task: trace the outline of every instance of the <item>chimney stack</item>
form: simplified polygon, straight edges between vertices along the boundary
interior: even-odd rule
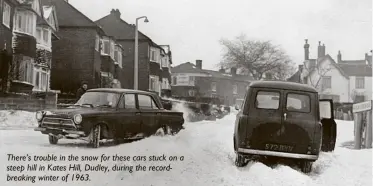
[[[305,55],[305,60],[309,60],[309,49],[310,45],[308,43],[308,39],[305,39],[304,49]]]
[[[342,56],[340,51],[339,49],[337,57],[337,61],[338,63],[342,62]]]
[[[367,61],[369,57],[367,52],[366,54],[365,52],[365,60]]]
[[[198,69],[202,69],[202,60],[196,60],[196,66]]]
[[[325,48],[325,44],[321,45],[321,41],[319,41],[318,50],[318,58],[324,57],[326,52]]]
[[[231,71],[231,75],[236,75],[237,73],[237,68],[236,67],[232,67],[230,71]]]
[[[115,17],[120,19],[121,14],[119,10],[120,9],[112,9],[110,13],[111,14],[115,16]]]

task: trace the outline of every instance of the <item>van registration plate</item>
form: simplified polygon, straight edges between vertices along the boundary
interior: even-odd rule
[[[266,143],[265,146],[265,150],[276,151],[288,152],[292,152],[294,147],[295,146],[288,145],[274,144],[270,143]]]

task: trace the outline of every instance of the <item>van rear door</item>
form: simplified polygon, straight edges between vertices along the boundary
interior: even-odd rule
[[[306,154],[311,154],[313,147],[313,143],[315,132],[315,128],[319,127],[318,122],[317,102],[311,100],[317,100],[317,94],[315,93],[300,91],[289,90],[285,90],[283,96],[284,96],[283,115],[282,136],[278,139],[281,144],[288,145],[291,153]]]

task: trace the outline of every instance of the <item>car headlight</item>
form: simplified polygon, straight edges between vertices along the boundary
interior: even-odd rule
[[[43,112],[39,111],[37,112],[36,113],[36,118],[39,122],[40,121],[43,119]]]
[[[74,114],[74,121],[76,124],[80,124],[82,121],[82,116],[80,114],[76,114],[75,116]]]

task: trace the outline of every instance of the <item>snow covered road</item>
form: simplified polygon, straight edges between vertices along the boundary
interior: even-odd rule
[[[72,182],[68,183],[57,182],[61,185],[93,185],[97,186],[112,185],[144,185],[148,186],[179,185],[214,186],[219,185],[236,186],[245,185],[256,186],[263,185],[267,186],[274,185],[314,185],[337,186],[346,185],[350,186],[367,185],[372,185],[372,150],[351,150],[349,146],[353,138],[353,122],[338,121],[338,136],[336,150],[332,153],[323,153],[318,161],[314,164],[313,171],[309,176],[289,167],[280,165],[272,169],[260,163],[254,163],[242,168],[235,168],[234,163],[234,154],[232,144],[233,125],[235,116],[230,115],[218,121],[207,121],[185,124],[186,129],[174,136],[159,137],[155,136],[139,141],[117,145],[106,144],[98,149],[93,149],[86,147],[86,142],[81,141],[61,140],[58,145],[50,145],[46,136],[30,129],[16,130],[5,130],[12,124],[1,125],[0,136],[1,163],[3,167],[0,172],[1,178],[0,183],[7,185],[51,185],[51,182],[6,182],[6,170],[5,166],[10,164],[7,160],[7,153],[18,155],[44,155],[51,153],[58,155],[95,155],[99,156],[103,154],[110,155],[114,154],[132,156],[147,155],[185,156],[184,161],[166,162],[126,162],[126,165],[165,165],[171,164],[173,169],[168,172],[135,172],[129,173],[128,171],[118,172],[111,171],[107,173],[97,172],[90,172],[91,182]],[[44,175],[44,172],[27,172],[31,175]],[[106,165],[110,167],[116,163],[107,161]],[[67,172],[58,172],[53,175],[65,175]],[[26,125],[19,122],[16,128]],[[67,162],[58,162],[58,164],[70,164]],[[43,162],[44,165],[51,162]]]

